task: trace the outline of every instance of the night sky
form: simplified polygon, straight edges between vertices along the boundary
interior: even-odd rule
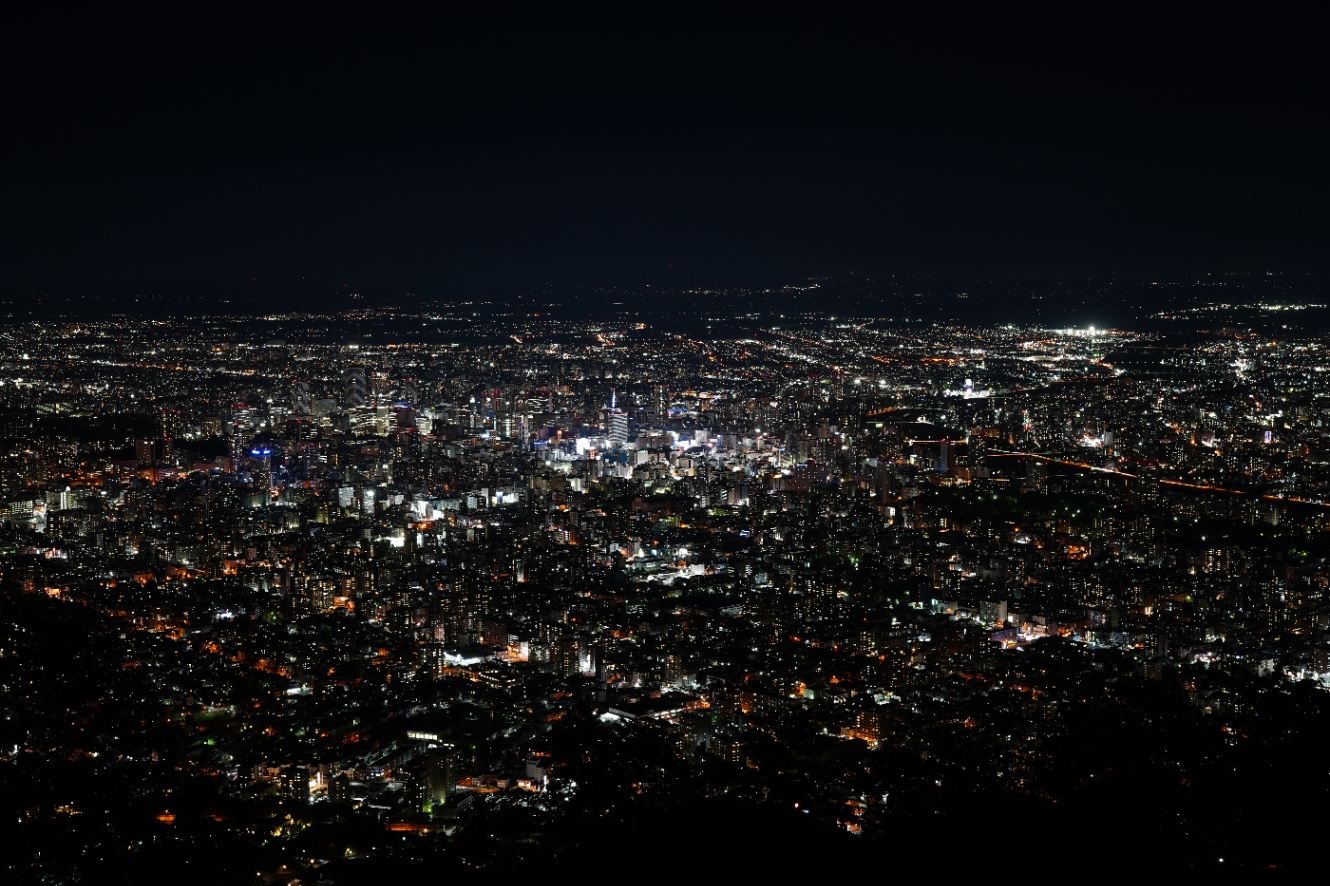
[[[1323,55],[1309,5],[1232,18],[1213,5],[1165,20],[1148,6],[1070,4],[1060,11],[993,4],[802,5],[622,4],[614,9],[455,3],[430,17],[327,5],[288,12],[213,6],[171,19],[104,4],[95,11],[45,10],[9,21],[4,39],[3,236],[0,294],[223,294],[255,288],[278,298],[352,288],[386,298],[511,291],[548,282],[633,284],[664,278],[723,285],[848,272],[1057,272],[1330,271]]]

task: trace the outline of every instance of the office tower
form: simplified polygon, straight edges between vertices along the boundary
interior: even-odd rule
[[[363,366],[352,366],[343,372],[343,405],[348,408],[352,408],[365,405],[369,399],[369,385],[367,372]]]
[[[617,392],[612,390],[611,407],[607,416],[607,436],[612,447],[617,448],[622,448],[628,440],[628,418],[626,413],[617,408]]]

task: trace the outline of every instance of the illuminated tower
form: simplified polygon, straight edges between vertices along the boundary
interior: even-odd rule
[[[273,484],[271,461],[272,448],[265,444],[255,444],[250,449],[249,455],[253,461],[252,472],[259,488],[265,495],[265,499],[270,498]]]
[[[312,413],[312,398],[308,381],[297,380],[292,383],[291,398],[291,404],[292,412],[298,415],[308,415]]]
[[[456,777],[454,770],[453,755],[449,746],[434,746],[429,749],[426,755],[426,761],[424,785],[424,810],[429,812],[446,805]]]
[[[152,467],[155,463],[156,459],[155,446],[155,441],[149,438],[145,438],[136,441],[135,449],[137,462],[140,467]]]
[[[179,432],[181,419],[179,410],[163,407],[160,412],[161,436],[159,457],[164,461],[173,462],[175,458],[175,449],[174,440]]]
[[[651,386],[655,419],[659,423],[663,423],[668,416],[668,387],[664,384],[656,383]]]
[[[345,407],[350,408],[363,406],[369,401],[369,389],[368,376],[364,367],[354,366],[348,368],[343,374],[343,402]]]
[[[237,403],[230,409],[230,415],[225,427],[230,444],[231,470],[239,473],[243,468],[243,458],[246,453],[244,442],[249,436],[253,425],[250,406],[243,403]]]
[[[612,447],[621,448],[626,444],[628,435],[628,419],[627,414],[617,408],[617,392],[612,389],[611,407],[607,417],[607,436]]]

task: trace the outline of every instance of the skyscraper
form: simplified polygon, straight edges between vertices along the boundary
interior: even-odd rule
[[[611,407],[607,415],[607,436],[612,448],[622,448],[628,439],[628,418],[625,412],[617,408],[617,392],[612,389]]]
[[[955,465],[955,456],[956,446],[955,442],[949,439],[944,439],[939,442],[939,451],[936,466],[938,471],[942,473],[950,473],[953,469]]]
[[[365,405],[369,399],[369,388],[368,375],[364,367],[358,366],[351,366],[343,372],[343,402],[345,407],[352,408]]]

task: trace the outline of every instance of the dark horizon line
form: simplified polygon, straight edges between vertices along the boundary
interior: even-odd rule
[[[1299,268],[1175,268],[1135,269],[1083,268],[1046,270],[995,267],[963,269],[934,268],[918,270],[896,269],[863,270],[852,268],[809,273],[731,274],[701,274],[684,277],[682,272],[666,268],[654,277],[582,279],[557,278],[526,282],[426,284],[392,294],[385,291],[389,285],[399,290],[402,284],[364,283],[312,283],[284,278],[254,279],[223,290],[185,284],[83,284],[70,282],[8,287],[0,291],[0,301],[31,298],[99,299],[203,297],[210,298],[244,298],[253,294],[253,288],[285,289],[293,293],[314,294],[344,293],[373,298],[396,297],[439,299],[506,294],[519,295],[542,289],[633,289],[669,286],[676,289],[745,290],[804,282],[884,281],[894,279],[964,278],[1071,280],[1080,278],[1104,281],[1143,282],[1149,280],[1186,282],[1205,277],[1261,278],[1268,277],[1330,278],[1330,271]],[[430,290],[459,290],[459,295],[429,294]],[[737,281],[746,276],[749,282]]]

